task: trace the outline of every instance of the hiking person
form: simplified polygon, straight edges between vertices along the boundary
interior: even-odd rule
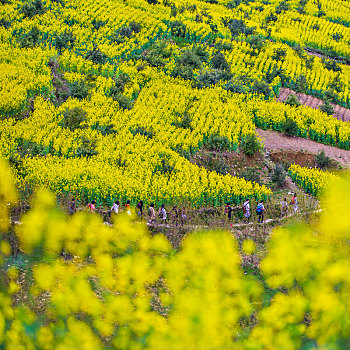
[[[178,223],[179,214],[178,212],[176,204],[169,213],[170,214],[174,215],[173,216],[173,223],[175,223],[177,227]]]
[[[117,214],[118,214],[119,210],[119,202],[117,199],[113,204],[111,208],[111,212]]]
[[[264,213],[266,210],[263,203],[265,201],[261,200],[259,204],[257,206],[256,212],[258,216],[258,223],[263,223],[264,219]]]
[[[165,204],[162,204],[160,209],[159,210],[158,214],[161,219],[161,223],[164,224],[166,223],[167,215],[164,205]]]
[[[155,214],[154,203],[151,203],[148,211],[149,220],[147,221],[151,224],[154,224],[155,222]]]
[[[126,205],[125,203],[125,208],[128,215],[131,215],[130,206],[130,200],[127,200]]]
[[[298,206],[297,195],[295,192],[291,200],[290,205],[292,205],[294,210],[294,213],[296,213],[298,209]]]
[[[141,199],[137,204],[136,206],[138,210],[138,216],[142,218],[143,214],[143,202]]]
[[[183,226],[186,221],[187,217],[186,213],[184,209],[182,209],[181,212],[181,223]]]
[[[94,213],[96,209],[95,206],[96,201],[95,203],[94,199],[91,203],[87,204],[88,210],[92,213]]]
[[[281,216],[283,217],[287,215],[288,213],[288,205],[287,200],[285,197],[284,199],[281,203]]]
[[[247,221],[249,221],[250,213],[250,202],[249,197],[243,204],[243,211],[244,217],[245,217]]]
[[[233,210],[230,204],[231,203],[227,203],[227,205],[225,207],[225,214],[226,212],[228,216],[228,220],[231,221],[232,216],[232,212]]]
[[[75,198],[72,198],[72,200],[69,206],[69,214],[72,215],[76,212],[76,203]]]

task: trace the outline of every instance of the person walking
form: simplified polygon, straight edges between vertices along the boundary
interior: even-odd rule
[[[288,214],[288,205],[287,200],[285,197],[284,199],[281,203],[281,217],[287,216]]]
[[[125,205],[125,209],[128,215],[131,215],[130,204],[130,200],[127,200],[126,204]]]
[[[293,206],[294,213],[295,215],[298,210],[298,206],[297,195],[295,192],[291,200],[290,204]]]
[[[230,221],[231,221],[232,216],[232,212],[233,210],[230,204],[231,203],[227,203],[227,205],[225,207],[225,213],[227,214],[229,222]]]
[[[258,216],[258,223],[263,223],[264,219],[264,213],[266,210],[263,203],[265,201],[261,200],[257,207],[256,212]]]
[[[91,203],[87,204],[88,210],[92,213],[94,213],[96,209],[95,206],[96,201],[95,203],[94,199]]]
[[[143,214],[143,202],[141,199],[137,204],[136,206],[138,210],[138,215],[142,220]]]
[[[187,217],[185,209],[181,209],[180,213],[181,215],[180,214],[181,220],[181,224],[184,225],[186,223]]]
[[[167,215],[164,205],[165,204],[162,204],[158,214],[161,219],[161,224],[165,224],[166,223]]]
[[[250,202],[249,197],[243,204],[243,213],[246,221],[248,222],[250,217]]]
[[[119,202],[117,199],[113,204],[111,208],[111,212],[115,214],[118,214],[119,210]]]
[[[175,223],[177,227],[178,225],[179,214],[178,211],[176,204],[169,213],[169,215],[172,214],[173,218],[173,223]]]
[[[149,224],[154,224],[155,222],[155,214],[154,203],[151,203],[148,211],[149,221],[148,219]]]
[[[69,214],[72,215],[76,212],[76,203],[75,198],[72,198],[72,200],[69,206]]]

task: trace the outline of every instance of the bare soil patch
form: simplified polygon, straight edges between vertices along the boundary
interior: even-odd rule
[[[314,96],[299,93],[287,88],[281,88],[280,90],[280,94],[277,100],[281,102],[284,102],[290,94],[293,94],[297,96],[301,104],[315,109],[319,109],[319,107],[323,104],[323,100],[313,97]],[[333,116],[339,120],[345,121],[349,121],[350,119],[350,109],[345,108],[335,104],[332,104],[333,108],[334,108],[334,112]]]
[[[316,155],[314,154],[303,151],[299,151],[286,149],[287,150],[274,150],[270,152],[270,158],[274,163],[289,164],[295,163],[303,167],[314,167],[315,165],[315,159]]]
[[[257,129],[257,132],[263,140],[265,149],[269,151],[280,151],[289,150],[301,153],[310,154],[316,155],[319,151],[323,150],[326,155],[338,163],[343,167],[350,168],[350,151],[344,150],[331,146],[326,145],[309,140],[297,137],[289,137],[282,134],[274,131],[268,130]],[[309,156],[300,155],[296,155],[296,159],[301,161],[302,159],[307,160]]]

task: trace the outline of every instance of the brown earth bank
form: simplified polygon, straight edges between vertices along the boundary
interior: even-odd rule
[[[301,104],[315,109],[319,109],[319,107],[323,104],[323,100],[313,97],[313,96],[295,92],[295,91],[288,88],[282,88],[281,87],[279,96],[277,99],[278,101],[283,102],[287,99],[290,94],[296,95],[298,98]],[[333,116],[339,120],[345,121],[349,121],[350,119],[350,109],[345,108],[335,104],[330,104],[333,106],[334,112]]]
[[[346,168],[350,168],[350,151],[345,150],[315,142],[315,141],[305,139],[297,137],[290,137],[286,136],[281,133],[274,131],[268,130],[256,129],[257,133],[261,138],[264,144],[264,148],[271,153],[287,150],[294,151],[297,159],[301,157],[306,165],[308,160],[311,160],[310,156],[303,155],[298,157],[298,154],[303,153],[307,154],[316,155],[320,151],[324,151],[326,155],[338,163],[341,167]]]

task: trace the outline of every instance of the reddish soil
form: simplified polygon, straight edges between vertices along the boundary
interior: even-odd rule
[[[316,155],[305,151],[296,151],[287,149],[282,151],[280,150],[274,150],[270,151],[270,159],[275,163],[279,163],[287,165],[289,165],[293,163],[297,164],[303,167],[314,167],[315,165],[315,161]]]
[[[343,167],[350,168],[350,151],[340,149],[335,147],[329,146],[305,139],[296,137],[289,137],[282,134],[274,131],[268,130],[257,129],[257,132],[263,140],[265,149],[271,152],[290,150],[298,152],[306,152],[307,154],[311,154],[316,155],[319,151],[323,150],[327,156],[337,162]]]
[[[322,100],[309,95],[301,94],[287,88],[281,88],[279,97],[277,99],[278,101],[283,102],[286,100],[289,95],[289,94],[293,94],[297,96],[301,104],[304,105],[308,106],[312,108],[317,109],[323,104]],[[338,105],[332,104],[334,111],[335,112],[333,116],[338,119],[344,121],[349,121],[350,119],[350,109],[345,108]]]

